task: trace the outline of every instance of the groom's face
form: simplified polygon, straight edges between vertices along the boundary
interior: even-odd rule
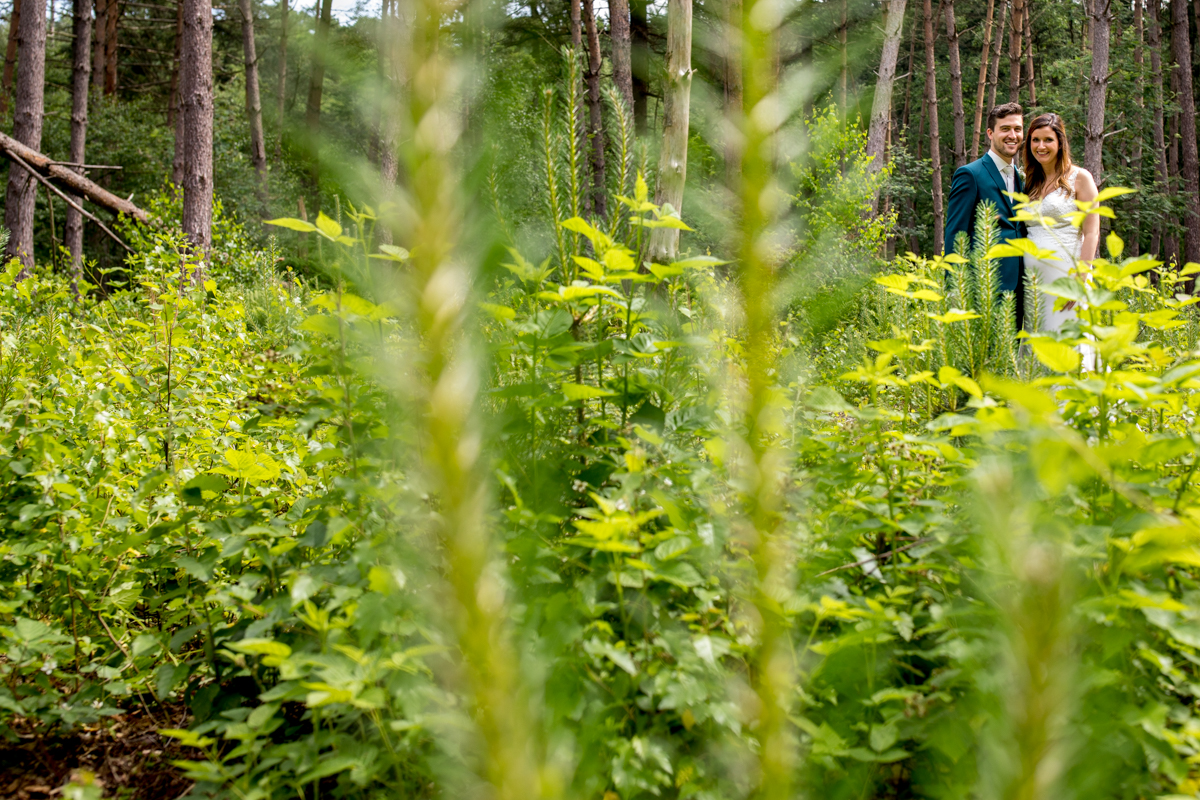
[[[1016,155],[1022,143],[1024,130],[1022,116],[1017,114],[996,119],[994,128],[988,129],[987,133],[991,142],[991,147],[1000,155],[1008,160],[1012,160]]]

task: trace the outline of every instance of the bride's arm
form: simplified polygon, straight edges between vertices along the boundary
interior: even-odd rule
[[[1084,221],[1082,229],[1081,260],[1085,262],[1090,262],[1096,257],[1100,235],[1100,217],[1096,214],[1089,214]],[[1082,202],[1093,202],[1099,193],[1092,175],[1087,170],[1081,169],[1076,179],[1076,199]]]

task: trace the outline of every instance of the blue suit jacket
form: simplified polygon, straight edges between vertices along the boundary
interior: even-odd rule
[[[991,201],[999,211],[998,230],[1001,241],[1025,236],[1023,223],[1012,222],[1010,218],[1014,215],[1013,200],[1003,193],[1006,189],[1004,179],[991,156],[985,153],[981,158],[957,169],[954,173],[948,202],[945,229],[945,253],[954,253],[956,237],[960,231],[965,231],[972,246],[974,242],[976,207],[982,201]],[[999,259],[1000,287],[1001,291],[1015,291],[1018,287],[1022,264],[1020,256]],[[1019,173],[1015,177],[1015,188],[1018,193],[1023,192],[1023,181]]]

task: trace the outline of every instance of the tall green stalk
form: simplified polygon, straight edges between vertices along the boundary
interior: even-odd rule
[[[775,38],[781,13],[775,0],[745,2],[741,24],[745,109],[751,110],[738,119],[744,145],[740,191],[741,226],[739,248],[739,273],[746,339],[742,430],[745,461],[739,483],[756,580],[751,592],[757,618],[759,644],[752,665],[752,681],[757,700],[752,716],[758,744],[758,796],[764,800],[790,800],[797,750],[787,713],[795,682],[793,654],[779,598],[791,589],[791,559],[781,527],[786,458],[776,442],[784,421],[775,377],[777,324],[774,305],[776,265],[770,261],[773,220],[768,209],[782,207],[782,192],[775,183],[773,158],[777,114],[762,113],[782,101],[776,93]]]

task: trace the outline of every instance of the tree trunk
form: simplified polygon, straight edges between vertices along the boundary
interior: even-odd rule
[[[1144,185],[1142,174],[1143,160],[1143,141],[1145,129],[1144,121],[1145,116],[1144,35],[1144,15],[1143,8],[1144,0],[1134,0],[1134,18],[1135,40],[1134,54],[1135,72],[1135,104],[1138,110],[1131,160],[1131,168],[1134,178],[1134,186],[1140,190]],[[1128,245],[1129,255],[1139,255],[1141,236],[1140,197],[1136,194],[1132,199],[1137,234],[1131,236]]]
[[[736,132],[739,128],[743,110],[742,54],[740,43],[741,25],[743,10],[743,0],[725,0],[725,33],[722,38],[724,49],[724,107],[726,130],[724,151],[725,159],[725,185],[731,191],[736,192],[741,180],[742,148]]]
[[[183,173],[183,202],[182,225],[194,248],[205,258],[211,245],[213,186],[213,81],[212,61],[213,19],[211,0],[183,0],[184,29],[181,50],[181,89],[180,116],[183,121],[185,139]]]
[[[110,4],[115,4],[116,0],[96,0],[95,13],[92,71],[91,77],[93,90],[98,94],[103,93],[104,86],[107,22]]]
[[[0,119],[7,115],[9,99],[12,91],[14,74],[17,58],[18,33],[20,22],[20,12],[22,0],[13,0],[13,5],[9,21],[9,29],[2,78],[0,85]]]
[[[883,11],[884,36],[877,79],[868,131],[866,154],[870,159],[869,169],[876,174],[885,167],[885,151],[888,131],[891,118],[892,96],[901,39],[906,0],[885,0]],[[872,198],[872,210],[878,210],[878,194]]]
[[[104,84],[104,95],[109,96],[115,95],[117,90],[118,36],[118,23],[121,11],[120,0],[109,0],[106,18],[105,48],[104,53],[105,61]]]
[[[1021,82],[1021,65],[1023,30],[1024,0],[1012,0],[1012,7],[1010,21],[1009,56],[1009,67],[1010,91],[1009,102],[1019,102],[1019,98]]]
[[[24,12],[21,16],[18,34],[18,66],[16,78],[13,130],[13,138],[21,144],[36,150],[40,149],[44,116],[44,93],[46,26],[45,0],[24,0]],[[22,262],[24,275],[33,267],[33,229],[35,202],[38,185],[30,174],[16,164],[10,164],[6,195],[4,224],[11,234],[6,253],[6,260],[17,256]]]
[[[991,44],[995,5],[995,0],[989,0],[983,30],[983,45],[981,51],[981,60],[975,102],[975,109],[973,131],[970,154],[972,160],[978,157],[984,119],[984,107],[985,91],[987,84],[987,77],[991,59]]]
[[[1085,129],[1084,167],[1090,171],[1098,185],[1102,182],[1102,154],[1105,126],[1105,114],[1109,66],[1109,37],[1111,21],[1111,0],[1095,0],[1089,25],[1092,35],[1092,54],[1087,113]]]
[[[172,77],[175,84],[175,95],[172,101],[174,105],[174,149],[172,167],[172,182],[177,190],[181,190],[183,186],[186,138],[185,125],[185,119],[181,109],[181,100],[180,91],[178,86],[182,70],[183,22],[183,13],[185,0],[176,0],[177,15],[176,42],[176,75]],[[102,3],[108,0],[97,0]]]
[[[908,55],[907,70],[905,81],[905,94],[902,115],[902,123],[907,136],[910,123],[911,92],[915,71],[915,45],[919,26],[915,19],[910,26],[910,47]]]
[[[332,0],[320,0],[320,13],[317,21],[309,89],[306,110],[306,123],[309,141],[310,166],[307,183],[307,193],[309,197],[309,210],[314,216],[319,212],[321,200],[320,187],[320,149],[321,127],[320,120],[324,78],[328,53]]]
[[[926,71],[926,103],[929,122],[930,155],[932,167],[931,175],[933,228],[934,232],[933,251],[936,255],[944,251],[943,191],[939,138],[935,54],[934,17],[931,0],[924,0],[925,49]]]
[[[1190,35],[1189,30],[1189,12],[1187,0],[1172,0],[1172,39],[1177,71],[1179,75],[1180,134],[1181,138],[1180,167],[1186,212],[1183,256],[1187,262],[1200,263],[1200,159],[1197,152],[1197,146]]]
[[[1002,33],[1007,23],[1010,6],[1010,0],[1002,0],[1003,3],[996,26],[996,32],[993,38],[993,52],[989,71],[988,86],[988,100],[985,113],[996,106],[996,98],[998,89],[999,71],[999,65],[1001,60],[1003,45],[1003,38]]]
[[[965,118],[963,103],[963,94],[962,73],[954,7],[954,0],[944,0],[943,5],[945,16],[946,31],[949,54],[949,68],[951,89],[953,137],[953,155],[956,168],[966,164]]]
[[[676,214],[681,213],[685,185],[688,150],[690,92],[692,76],[691,61],[692,33],[692,0],[668,0],[668,27],[664,92],[663,133],[654,203],[661,206],[670,205]],[[649,254],[651,261],[664,264],[673,261],[678,251],[679,230],[675,228],[656,228],[651,231]]]
[[[634,102],[632,79],[630,9],[629,0],[610,0],[610,30],[613,82],[624,101],[628,112],[632,113]]]
[[[92,16],[92,0],[74,0],[73,19],[72,108],[71,116],[69,157],[71,162],[78,164],[86,163],[86,138],[88,118],[88,97],[90,88]],[[80,211],[67,205],[64,239],[71,258],[72,288],[78,296],[78,282],[82,276],[83,258],[83,217]],[[81,197],[71,197],[77,204],[81,204]],[[83,168],[75,168],[79,173],[83,174]]]
[[[251,163],[257,173],[259,202],[265,207],[266,201],[266,158],[259,81],[259,76],[254,31],[253,0],[239,0],[239,6],[242,18],[242,29],[245,66],[245,81],[246,107],[250,128]]]
[[[595,17],[593,0],[582,0],[583,21],[586,33],[588,66],[585,76],[589,117],[593,195],[592,210],[600,218],[607,218],[607,193],[605,165],[605,134],[603,122],[603,102],[600,84],[601,80],[602,60],[598,30]]]
[[[838,83],[838,101],[840,114],[844,124],[847,118],[848,110],[848,88],[849,66],[847,32],[848,0],[840,0],[840,22],[838,30],[838,35],[840,62],[840,67]]]
[[[280,0],[280,51],[279,58],[278,91],[277,124],[279,128],[279,134],[275,144],[275,160],[278,165],[282,160],[282,143],[285,126],[287,74],[287,48],[288,0]]]
[[[582,52],[582,17],[581,0],[569,0],[569,25],[572,47],[578,52]]]
[[[631,58],[633,109],[636,130],[640,136],[648,134],[648,106],[650,71],[650,57],[648,11],[648,0],[630,0],[631,26]]]
[[[1024,0],[1023,29],[1026,66],[1025,71],[1029,97],[1028,106],[1033,107],[1037,106],[1036,88],[1034,62],[1032,28],[1032,0]]]
[[[169,86],[168,111],[168,127],[175,128],[178,112],[178,97],[179,75],[180,51],[182,35],[182,0],[176,0],[175,4],[176,14],[176,21],[173,42],[173,53],[172,68]]]
[[[1160,0],[1149,0],[1147,20],[1147,33],[1151,67],[1151,86],[1153,94],[1152,137],[1154,149],[1155,174],[1158,191],[1167,192],[1169,179],[1166,152],[1164,110],[1165,102],[1161,58]],[[1159,256],[1162,243],[1163,227],[1160,220],[1152,231],[1150,255]]]

